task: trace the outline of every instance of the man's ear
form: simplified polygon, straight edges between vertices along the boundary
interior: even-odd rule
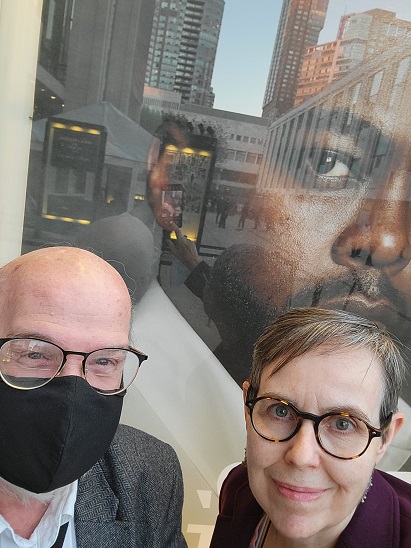
[[[396,435],[404,423],[405,417],[403,413],[398,411],[398,412],[394,413],[391,420],[390,424],[386,432],[385,441],[381,445],[377,453],[377,463],[379,462],[389,446]]]
[[[244,402],[245,402],[247,395],[248,390],[250,386],[250,382],[246,380],[246,381],[243,382],[242,386],[243,392],[243,396]]]

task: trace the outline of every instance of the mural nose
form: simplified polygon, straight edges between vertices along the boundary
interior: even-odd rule
[[[408,179],[403,172],[393,172],[389,178],[385,195],[383,199],[368,199],[364,200],[359,214],[356,220],[344,229],[335,241],[331,251],[334,262],[354,269],[363,268],[374,268],[383,270],[387,275],[395,275],[407,266],[411,258],[411,250],[409,234],[409,201],[404,197]]]

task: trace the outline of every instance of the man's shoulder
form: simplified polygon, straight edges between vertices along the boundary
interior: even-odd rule
[[[101,459],[79,479],[75,513],[77,546],[139,546],[156,547],[165,546],[182,547],[186,545],[181,533],[181,510],[183,499],[183,484],[178,459],[172,447],[151,435],[126,425],[120,425],[109,448]]]
[[[131,426],[124,424],[119,424],[117,430],[113,439],[113,442],[125,445],[129,444],[134,445],[141,445],[152,448],[156,448],[164,450],[166,448],[171,448],[167,443],[148,433]]]
[[[142,462],[156,462],[160,463],[166,460],[176,461],[177,457],[174,450],[170,445],[148,433],[127,425],[120,424],[117,430],[111,445],[109,451],[119,451],[126,454],[128,458]]]
[[[176,453],[171,446],[149,434],[126,425],[120,425],[108,449],[100,460],[87,472],[80,478],[79,487],[80,492],[95,489],[97,485],[105,491],[108,482],[113,491],[128,489],[143,482],[149,477],[155,482],[167,477],[171,486],[176,481],[181,482],[181,468]],[[120,489],[119,485],[124,485]]]

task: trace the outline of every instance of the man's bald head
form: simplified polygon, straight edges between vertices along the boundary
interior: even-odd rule
[[[19,257],[0,269],[0,334],[1,352],[0,364],[2,376],[1,390],[2,412],[0,423],[0,436],[7,444],[0,454],[0,476],[12,484],[36,493],[42,493],[67,485],[85,473],[106,451],[114,436],[121,414],[122,398],[99,395],[99,390],[112,392],[122,388],[122,383],[134,379],[129,370],[136,374],[140,361],[133,352],[128,354],[134,358],[125,358],[129,345],[131,303],[127,288],[118,272],[102,259],[87,251],[72,247],[52,247],[35,251]]]
[[[51,338],[68,337],[82,329],[87,329],[91,337],[99,338],[99,331],[106,333],[110,326],[119,339],[124,339],[123,333],[126,328],[128,338],[131,313],[131,303],[128,291],[120,275],[106,262],[97,256],[87,251],[72,247],[51,247],[37,250],[21,256],[4,266],[0,271],[0,336],[4,337],[31,334]],[[115,340],[110,344],[125,344],[124,340]]]

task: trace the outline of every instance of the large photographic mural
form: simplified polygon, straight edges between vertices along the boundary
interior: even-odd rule
[[[384,326],[402,342],[406,354],[411,343],[411,167],[410,160],[411,136],[411,21],[397,17],[388,4],[384,9],[369,2],[371,10],[357,16],[345,14],[335,41],[308,50],[300,66],[301,83],[292,105],[284,112],[271,112],[264,118],[191,105],[170,106],[170,97],[158,108],[139,105],[141,117],[114,92],[115,75],[107,73],[105,94],[93,96],[96,101],[79,103],[83,67],[78,52],[86,16],[77,2],[73,11],[72,34],[65,35],[68,46],[66,91],[69,98],[59,112],[51,113],[45,107],[34,120],[22,251],[64,242],[92,249],[115,266],[126,282],[135,303],[132,339],[149,357],[127,395],[123,421],[159,436],[174,446],[182,463],[185,483],[184,532],[190,547],[208,547],[217,510],[218,490],[226,469],[243,459],[244,435],[241,383],[248,378],[254,343],[264,327],[289,308],[308,306],[348,310],[367,317]],[[52,113],[65,120],[71,132],[82,126],[103,127],[108,136],[104,155],[100,153],[97,178],[80,163],[46,170],[43,153],[44,131]],[[387,470],[411,470],[411,431],[408,423],[381,465]],[[41,208],[47,193],[58,203],[58,215],[46,217]],[[404,388],[401,407],[411,422],[411,385]],[[153,11],[141,14],[140,29],[153,22]],[[125,77],[117,85],[129,86],[131,97],[136,89]],[[136,70],[137,54],[127,70]],[[322,5],[331,10],[337,0]]]

